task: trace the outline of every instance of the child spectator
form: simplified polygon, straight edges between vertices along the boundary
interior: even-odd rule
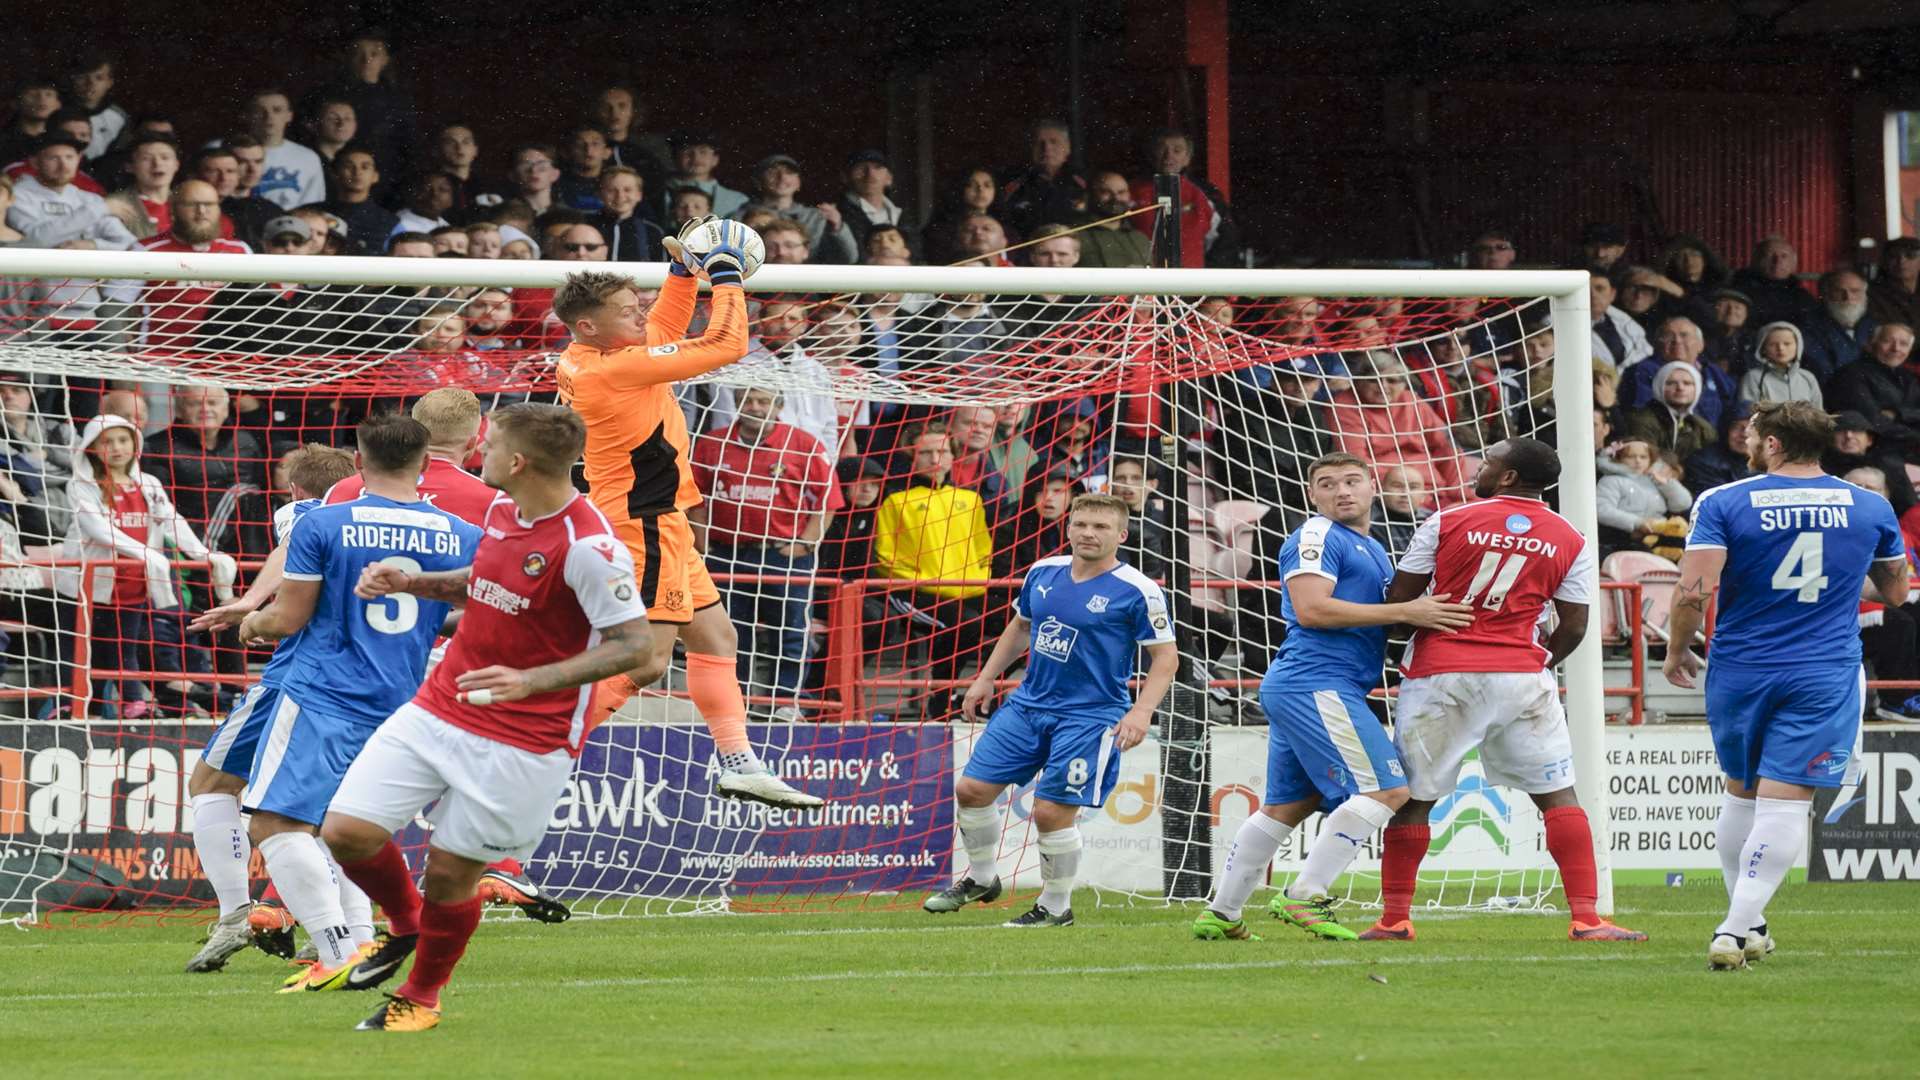
[[[1614,457],[1628,472],[1600,477],[1596,490],[1597,517],[1601,530],[1602,550],[1651,550],[1677,562],[1687,529],[1683,514],[1692,506],[1692,495],[1678,479],[1679,471],[1666,455],[1657,457],[1655,448],[1645,440],[1627,439]]]
[[[1802,365],[1803,341],[1801,330],[1791,323],[1775,322],[1760,329],[1753,365],[1740,380],[1739,401],[1748,404],[1765,401],[1806,401],[1823,409],[1823,396],[1818,378]]]

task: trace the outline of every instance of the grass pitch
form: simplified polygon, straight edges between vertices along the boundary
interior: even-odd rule
[[[180,923],[19,932],[0,926],[0,1057],[7,1077],[293,1075],[368,1076],[1001,1076],[1401,1076],[1418,1077],[1913,1076],[1920,1072],[1920,1030],[1913,977],[1920,950],[1920,892],[1911,885],[1787,885],[1769,915],[1781,951],[1751,972],[1709,975],[1703,950],[1725,898],[1713,880],[1681,888],[1621,888],[1619,921],[1651,933],[1645,946],[1568,943],[1559,915],[1426,915],[1415,943],[1322,943],[1262,915],[1259,942],[1196,942],[1186,932],[1195,909],[1097,908],[1085,891],[1074,929],[1014,931],[997,927],[1031,898],[936,918],[912,910],[854,914],[588,920],[550,927],[518,919],[484,924],[446,996],[439,1030],[396,1037],[349,1030],[379,1002],[376,994],[273,995],[287,967],[251,949],[214,976],[180,973],[203,931]],[[1373,913],[1348,909],[1342,918],[1364,927]]]

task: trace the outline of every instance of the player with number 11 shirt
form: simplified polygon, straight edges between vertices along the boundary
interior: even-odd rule
[[[1429,589],[1473,608],[1473,623],[1452,633],[1417,632],[1403,667],[1395,741],[1408,775],[1411,796],[1388,827],[1382,862],[1383,916],[1362,938],[1404,940],[1414,937],[1409,915],[1419,864],[1429,847],[1429,811],[1455,788],[1465,759],[1477,750],[1488,781],[1527,792],[1543,814],[1547,848],[1558,866],[1571,918],[1569,939],[1588,941],[1641,941],[1647,935],[1616,926],[1597,913],[1598,879],[1590,822],[1575,797],[1572,746],[1553,671],[1584,639],[1598,581],[1593,545],[1574,525],[1546,506],[1544,493],[1560,476],[1560,460],[1550,444],[1516,437],[1488,449],[1474,486],[1478,501],[1438,512],[1423,523],[1402,558],[1387,597],[1390,603],[1411,600]],[[1539,637],[1551,603],[1557,622],[1544,644]]]

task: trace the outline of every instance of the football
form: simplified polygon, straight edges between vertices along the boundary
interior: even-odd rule
[[[739,222],[713,219],[681,238],[690,252],[702,259],[717,244],[719,231],[724,224],[744,233],[744,239],[739,245],[744,255],[743,277],[751,277],[765,261],[765,249],[763,240],[757,231]]]

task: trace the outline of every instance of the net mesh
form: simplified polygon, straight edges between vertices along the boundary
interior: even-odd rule
[[[1111,490],[1134,508],[1122,557],[1167,587],[1186,665],[1150,740],[1127,755],[1110,802],[1084,815],[1084,881],[1105,898],[1160,901],[1204,896],[1237,826],[1260,803],[1266,732],[1255,689],[1284,634],[1272,569],[1281,543],[1310,513],[1304,466],[1335,448],[1375,462],[1381,493],[1374,532],[1397,555],[1425,514],[1466,499],[1476,450],[1513,434],[1552,439],[1552,333],[1543,301],[1009,295],[981,268],[979,293],[756,294],[754,350],[742,362],[676,389],[692,430],[707,559],[736,625],[754,743],[782,777],[831,801],[824,811],[784,812],[712,797],[713,744],[687,699],[683,663],[592,736],[527,873],[576,906],[607,914],[909,905],[965,867],[954,841],[953,784],[981,728],[957,719],[958,698],[1006,620],[1018,579],[1034,560],[1064,550],[1065,505],[1076,491]],[[268,655],[183,625],[223,594],[198,543],[239,559],[241,588],[272,546],[271,515],[289,496],[279,462],[303,443],[350,447],[355,423],[445,385],[466,386],[488,404],[553,399],[553,353],[564,344],[547,289],[12,279],[0,309],[7,485],[0,489],[0,628],[7,636],[0,749],[0,907],[12,911],[202,903],[211,897],[192,848],[185,782],[213,728]],[[1484,785],[1470,767],[1460,792],[1438,809],[1424,879],[1441,905],[1539,906],[1555,882],[1528,800]],[[164,572],[86,542],[81,519],[124,510],[77,503],[75,430],[103,411],[130,416],[145,434],[139,467],[167,492],[179,524],[112,518],[124,530],[177,528]],[[1038,885],[1031,785],[1009,792],[1002,858],[1020,887]],[[923,520],[903,519],[914,487],[966,492]],[[1377,899],[1375,850],[1346,882],[1351,900]],[[1298,832],[1278,865],[1294,865],[1317,833],[1317,819]],[[1375,700],[1386,716],[1396,675],[1388,668]],[[419,825],[402,837],[417,857],[426,837]]]

